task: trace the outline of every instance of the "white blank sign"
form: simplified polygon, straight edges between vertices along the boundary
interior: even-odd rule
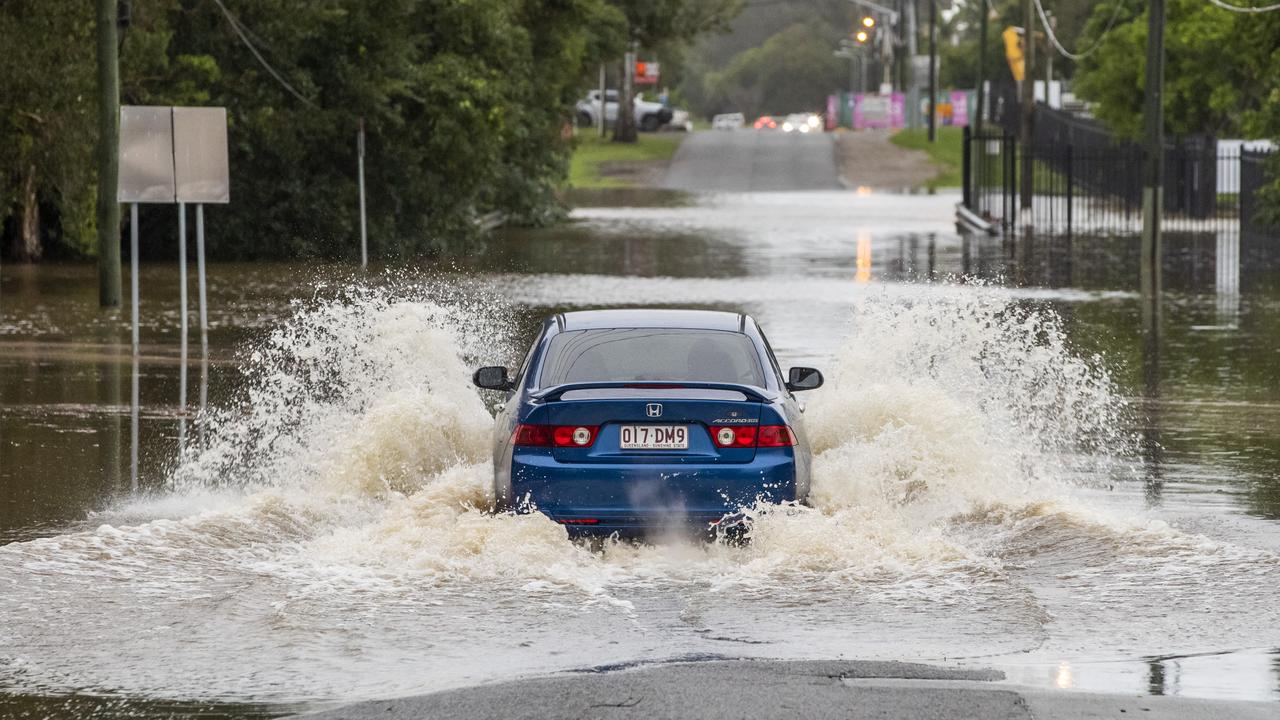
[[[176,201],[188,203],[229,203],[229,171],[225,107],[173,107],[172,112]]]
[[[124,203],[173,203],[175,196],[172,111],[171,107],[141,106],[122,106],[120,122],[120,152],[118,176],[118,201]]]

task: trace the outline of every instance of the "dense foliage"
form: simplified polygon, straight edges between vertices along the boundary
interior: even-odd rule
[[[88,251],[93,245],[95,179],[92,170],[92,143],[96,133],[94,17],[91,5],[67,0],[11,0],[0,5],[0,38],[4,38],[4,50],[0,54],[0,238],[12,238],[2,250],[17,256],[35,259],[45,254],[39,227],[50,227],[49,242],[72,254]],[[42,218],[41,208],[50,208]]]
[[[1202,0],[1167,0],[1165,37],[1166,57],[1164,105],[1167,131],[1176,135],[1207,134],[1222,137],[1273,137],[1280,134],[1280,13],[1257,15],[1236,14],[1215,7]],[[1080,63],[1075,85],[1076,92],[1093,103],[1095,114],[1123,136],[1138,136],[1142,127],[1142,102],[1146,63],[1147,21],[1145,3],[1127,3],[1119,21],[1095,53]],[[1094,36],[1102,32],[1114,9],[1110,1],[1096,7],[1088,29]]]
[[[763,114],[781,114],[824,109],[827,94],[849,85],[850,61],[832,56],[841,39],[850,33],[856,12],[847,0],[799,0],[795,2],[752,2],[733,20],[727,33],[707,35],[682,59],[680,93],[695,112],[706,117],[721,112],[742,112],[752,117]]]
[[[1280,12],[1249,14],[1229,12],[1201,0],[1170,0],[1166,3],[1164,108],[1166,132],[1179,136],[1202,134],[1221,138],[1280,139]],[[1092,102],[1095,114],[1122,136],[1137,137],[1142,131],[1142,99],[1146,65],[1147,19],[1145,3],[1136,3],[1120,11],[1120,21],[1104,38],[1097,52],[1082,62],[1076,75],[1076,92]],[[1259,221],[1280,227],[1280,153],[1269,162],[1270,181],[1259,193]],[[1107,2],[1097,6],[1086,31],[1099,38],[1115,7]]]
[[[831,32],[826,25],[810,21],[793,24],[767,39],[758,47],[748,49],[735,56],[723,70],[709,72],[705,77],[705,102],[718,109],[744,111],[751,117],[763,114],[783,114],[791,112],[825,110],[825,97],[840,85],[833,85],[831,80],[847,81],[849,61],[832,55],[830,38]]]
[[[221,105],[228,108],[233,203],[208,210],[210,251],[215,257],[352,256],[357,251],[356,129],[363,117],[368,135],[366,163],[371,251],[384,257],[462,246],[474,235],[475,217],[496,210],[528,223],[546,220],[556,212],[553,192],[565,175],[568,150],[563,124],[590,68],[622,52],[627,22],[616,5],[600,0],[222,0],[235,22],[213,0],[133,0],[121,48],[121,100],[124,105]],[[47,255],[92,253],[95,88],[92,5],[74,0],[8,0],[0,6],[0,34],[7,42],[0,59],[0,206],[8,255],[35,256],[21,244],[23,218],[31,206],[46,210],[38,243]],[[174,208],[144,205],[144,255],[173,255]],[[297,96],[271,77],[237,33],[235,21]]]

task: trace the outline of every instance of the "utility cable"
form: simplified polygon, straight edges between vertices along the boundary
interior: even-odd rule
[[[258,61],[279,84],[295,97],[309,107],[317,108],[316,104],[301,94],[291,85],[269,64],[250,40],[237,20],[220,0],[212,0],[219,7],[243,43],[251,52]]]
[[[1280,10],[1280,4],[1260,7],[1247,7],[1239,6],[1227,3],[1222,0],[1209,0],[1212,5],[1219,8],[1233,12],[1251,14],[1256,14],[1270,12]]]
[[[1083,59],[1100,47],[1103,40],[1114,26],[1119,16],[1119,12],[1123,4],[1123,0],[1117,0],[1111,17],[1102,32],[1090,47],[1077,53],[1070,52],[1063,46],[1052,30],[1048,18],[1040,0],[1034,0],[1039,17],[1049,39],[1057,51],[1066,58],[1076,61]]]

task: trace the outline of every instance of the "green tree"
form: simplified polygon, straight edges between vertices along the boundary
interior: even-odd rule
[[[8,254],[17,260],[36,261],[45,254],[46,238],[52,238],[73,253],[92,253],[94,238],[94,177],[91,159],[92,139],[96,136],[95,63],[92,7],[69,0],[10,0],[0,5],[0,36],[6,39],[0,57],[0,230],[6,217],[14,220]],[[53,209],[55,223],[42,223],[41,207]]]
[[[209,210],[209,251],[216,258],[351,256],[356,248],[355,132],[362,117],[368,130],[367,179],[373,251],[384,257],[464,249],[476,237],[476,218],[496,210],[518,222],[541,222],[557,217],[555,189],[565,178],[569,145],[562,132],[587,69],[620,52],[625,25],[622,12],[603,0],[313,0],[133,0],[131,25],[122,46],[122,99],[125,104],[218,105],[228,108],[233,203]],[[25,169],[33,167],[39,196],[58,201],[62,228],[77,217],[72,199],[91,198],[93,145],[91,9],[65,0],[12,1],[0,8],[0,33],[19,42],[0,57],[0,156],[11,173],[0,180],[3,217],[17,217]],[[172,209],[143,206],[145,254],[174,255]],[[66,245],[73,253],[90,250],[80,241]]]
[[[627,25],[627,36],[630,42],[639,47],[657,49],[664,46],[686,43],[709,31],[723,29],[743,8],[745,0],[610,0],[624,15]],[[621,94],[614,134],[614,141],[633,142],[637,139],[633,103],[633,88],[625,84]]]
[[[704,80],[708,90],[705,101],[710,109],[742,111],[750,116],[822,109],[827,96],[834,88],[841,87],[848,77],[847,61],[832,55],[833,44],[829,27],[817,22],[811,21],[795,24],[775,34],[758,47],[739,53],[723,71],[709,73]]]
[[[1174,135],[1207,134],[1219,137],[1280,138],[1280,13],[1246,14],[1230,12],[1196,0],[1172,0],[1167,8],[1164,107],[1166,131]],[[1104,39],[1098,51],[1080,64],[1075,91],[1094,104],[1094,112],[1120,135],[1137,138],[1142,128],[1142,104],[1147,22],[1145,10],[1122,13],[1122,19]],[[1259,193],[1259,221],[1280,228],[1280,154],[1267,164],[1272,179]],[[1086,31],[1096,37],[1103,31],[1112,11],[1106,3],[1096,8]]]
[[[1247,15],[1228,12],[1199,0],[1171,0],[1167,6],[1164,110],[1167,131],[1173,135],[1208,134],[1224,137],[1262,137],[1277,130],[1267,122],[1280,104],[1280,22],[1276,14]],[[1122,136],[1135,137],[1141,132],[1147,20],[1144,7],[1121,11],[1121,17],[1096,52],[1080,63],[1074,88],[1080,96],[1094,103],[1094,113]],[[1108,2],[1096,7],[1085,32],[1092,39],[1103,31],[1115,8]]]

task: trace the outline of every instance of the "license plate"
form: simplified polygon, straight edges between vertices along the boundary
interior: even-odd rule
[[[640,425],[638,426],[621,426],[620,431],[620,449],[688,449],[688,427],[683,426]]]

